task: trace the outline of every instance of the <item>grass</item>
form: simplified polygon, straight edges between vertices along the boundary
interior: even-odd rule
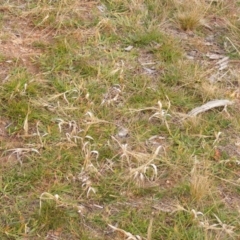
[[[179,1],[136,0],[98,1],[46,1],[7,1],[0,9],[0,41],[3,47],[0,58],[0,198],[0,239],[144,239],[148,240],[163,239],[236,239],[240,238],[239,203],[239,79],[239,1],[201,1],[189,0],[184,5]],[[220,106],[193,117],[188,117],[188,111],[214,99],[228,99],[235,102],[224,111]],[[229,56],[226,69],[220,70],[218,60]],[[216,54],[218,59],[209,59],[209,54]],[[219,77],[216,81],[210,81],[217,73]]]

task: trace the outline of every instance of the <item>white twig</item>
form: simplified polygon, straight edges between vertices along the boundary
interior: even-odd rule
[[[198,114],[209,110],[213,108],[219,107],[223,107],[225,108],[229,105],[233,104],[235,102],[228,100],[214,100],[210,101],[203,105],[199,107],[197,107],[192,110],[188,113],[188,116],[194,116],[198,115]]]

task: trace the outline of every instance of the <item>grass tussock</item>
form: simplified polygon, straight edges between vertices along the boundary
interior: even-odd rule
[[[132,239],[136,240],[173,239],[240,239],[239,206],[239,86],[239,4],[235,1],[181,1],[135,0],[99,1],[41,0],[35,1],[7,1],[0,8],[1,47],[0,68],[0,239]],[[193,109],[217,99],[233,103],[228,106],[213,107],[194,116],[190,114]]]
[[[185,31],[191,31],[195,29],[203,23],[204,18],[211,3],[207,4],[206,1],[186,0],[188,1],[174,1],[174,5],[176,6],[177,12],[175,15],[175,19],[178,24],[179,24],[180,28],[184,30]]]

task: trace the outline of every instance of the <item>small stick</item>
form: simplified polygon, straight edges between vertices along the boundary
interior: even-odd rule
[[[197,107],[192,110],[188,113],[188,117],[189,115],[190,117],[198,115],[198,114],[209,110],[213,108],[220,107],[224,106],[222,107],[226,108],[229,105],[233,104],[235,102],[228,100],[214,100],[210,101],[203,105],[199,107]]]

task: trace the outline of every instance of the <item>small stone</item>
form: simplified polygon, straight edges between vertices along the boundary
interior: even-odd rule
[[[124,128],[120,128],[120,129],[117,135],[118,137],[123,138],[127,137],[129,132],[128,129]]]

